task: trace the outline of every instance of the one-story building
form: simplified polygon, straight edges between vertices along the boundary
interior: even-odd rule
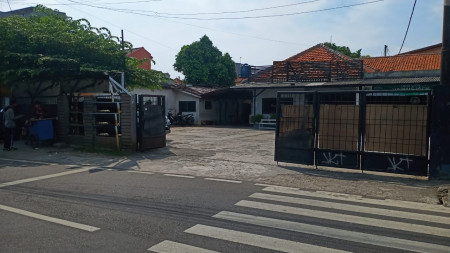
[[[267,119],[276,112],[277,92],[282,91],[332,91],[337,90],[341,91],[348,90],[388,90],[429,89],[440,83],[440,66],[441,56],[436,48],[439,44],[433,46],[404,53],[400,55],[383,57],[373,57],[361,59],[353,59],[322,44],[318,44],[283,61],[274,61],[273,65],[256,73],[230,89],[242,93],[251,93],[251,116],[260,114]],[[289,101],[282,102],[289,103]]]

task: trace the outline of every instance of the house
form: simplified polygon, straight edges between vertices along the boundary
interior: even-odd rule
[[[436,44],[418,49],[406,52],[400,54],[398,55],[416,54],[441,54],[442,50],[442,43],[437,43],[439,44]]]
[[[227,108],[234,108],[230,101],[230,103],[224,102],[220,94],[222,94],[228,90],[227,88],[216,88],[195,86],[173,83],[167,83],[162,85],[162,90],[134,89],[131,94],[148,95],[162,95],[166,97],[165,101],[166,115],[170,110],[174,115],[179,113],[186,114],[193,114],[194,118],[194,124],[198,125],[203,124],[215,124],[224,123],[227,121],[223,115],[227,115]]]
[[[129,57],[135,58],[139,60],[147,59],[140,66],[142,69],[151,70],[151,63],[153,58],[151,54],[143,47],[138,47],[140,48],[134,48],[129,51],[126,56]]]
[[[12,10],[8,12],[1,12],[0,10],[0,18],[8,17],[13,16],[17,16],[28,17],[36,14],[36,7],[28,7],[24,8],[15,10]],[[66,14],[65,13],[53,10],[54,13],[57,13],[61,15],[66,16]]]
[[[441,56],[438,52],[439,44],[421,49],[408,52],[400,55],[384,57],[375,57],[360,59],[353,59],[322,44],[318,44],[282,61],[274,61],[272,66],[256,71],[250,75],[247,81],[237,83],[233,90],[250,93],[252,97],[252,107],[250,119],[252,115],[262,114],[266,119],[276,112],[277,92],[282,91],[312,91],[319,90],[323,91],[371,89],[375,90],[394,89],[428,89],[440,83],[440,66]]]

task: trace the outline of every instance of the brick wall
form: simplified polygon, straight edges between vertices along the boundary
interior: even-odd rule
[[[95,143],[95,136],[93,135],[96,135],[94,127],[94,119],[93,112],[94,114],[96,108],[95,107],[94,103],[95,101],[95,97],[89,96],[85,97],[84,98],[84,112],[83,117],[84,131],[85,135],[83,137],[83,145],[86,146],[96,146]]]
[[[140,60],[145,59],[149,59],[149,60],[140,65],[140,68],[148,70],[152,69],[151,68],[151,59],[153,58],[149,52],[144,48],[137,48],[139,49],[134,49],[131,53],[127,54],[127,57],[132,57]]]
[[[130,150],[136,150],[137,146],[137,141],[136,120],[137,115],[136,110],[137,99],[135,94],[130,96],[126,94],[121,94],[121,119],[122,141],[122,148]]]

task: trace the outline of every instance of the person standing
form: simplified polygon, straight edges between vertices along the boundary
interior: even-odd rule
[[[10,104],[10,105],[6,107],[3,116],[3,122],[5,127],[4,138],[4,151],[9,151],[17,149],[12,146],[14,129],[16,126],[16,120],[22,117],[22,115],[15,116],[15,112],[14,110],[17,106],[17,102],[15,99],[11,99]]]

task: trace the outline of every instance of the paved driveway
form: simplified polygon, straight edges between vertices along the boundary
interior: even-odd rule
[[[248,128],[213,127],[173,127],[171,133],[167,135],[167,147],[143,152],[136,152],[122,157],[100,154],[92,154],[73,151],[71,148],[59,149],[54,147],[33,150],[27,146],[20,147],[19,151],[9,152],[0,152],[0,159],[22,159],[37,160],[46,163],[81,164],[100,166],[117,169],[128,169],[160,173],[170,173],[196,176],[201,177],[211,177],[296,187],[309,190],[327,191],[371,197],[437,203],[436,192],[437,187],[446,182],[428,181],[423,178],[398,176],[372,172],[362,173],[357,170],[322,168],[283,163],[277,164],[274,160],[274,131]]]

